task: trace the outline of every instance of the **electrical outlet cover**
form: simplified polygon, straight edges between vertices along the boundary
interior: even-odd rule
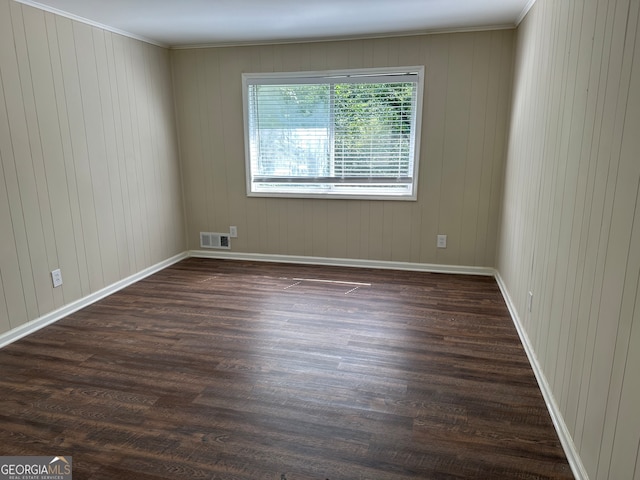
[[[53,271],[52,270],[51,275],[53,285],[54,289],[62,285],[63,281],[62,280],[61,269],[57,269]]]

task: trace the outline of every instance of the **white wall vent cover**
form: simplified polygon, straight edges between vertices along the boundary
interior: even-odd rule
[[[230,235],[228,234],[205,232],[200,232],[200,247],[205,248],[230,249]]]

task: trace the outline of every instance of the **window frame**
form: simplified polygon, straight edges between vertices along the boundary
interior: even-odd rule
[[[367,200],[387,200],[416,201],[417,197],[423,110],[424,78],[425,66],[400,66],[392,67],[349,69],[318,71],[247,73],[242,73],[243,119],[244,127],[246,192],[248,197],[299,198],[342,199]],[[406,194],[396,193],[372,193],[356,192],[352,193],[312,192],[254,191],[251,156],[249,85],[310,84],[316,78],[320,84],[324,80],[338,77],[359,77],[363,79],[369,78],[381,81],[372,83],[383,83],[384,77],[404,76],[411,75],[416,78],[416,92],[415,113],[413,117],[413,170],[411,180],[411,192]],[[313,185],[312,177],[304,178],[298,183],[306,183]],[[353,81],[348,83],[370,83],[363,80],[359,82]],[[340,182],[327,182],[336,184]]]

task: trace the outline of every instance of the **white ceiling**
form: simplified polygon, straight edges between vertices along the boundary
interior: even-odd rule
[[[516,25],[534,0],[246,0],[37,0],[17,0],[23,3],[40,8],[166,46],[216,45],[262,43],[369,37],[430,32],[512,27]]]

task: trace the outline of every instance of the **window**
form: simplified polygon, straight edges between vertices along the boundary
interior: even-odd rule
[[[243,74],[246,164],[247,168],[247,191],[249,196],[396,199],[415,200],[416,196],[423,77],[424,67],[402,67],[387,69],[291,73]]]

